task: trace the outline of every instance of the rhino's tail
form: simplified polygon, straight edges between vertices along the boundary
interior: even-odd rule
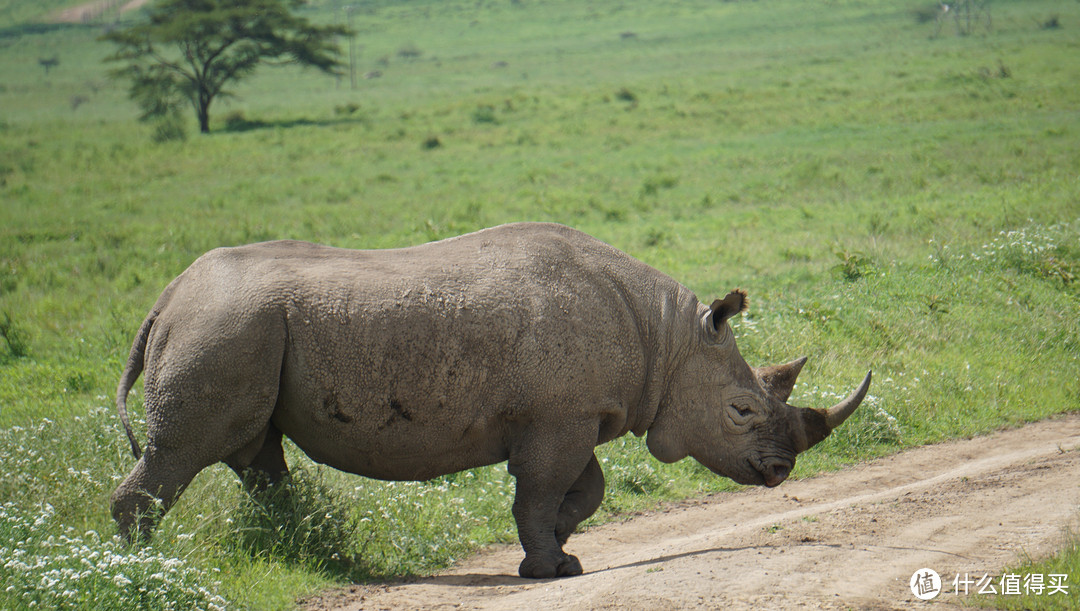
[[[126,366],[121,376],[117,391],[116,403],[119,416],[131,445],[132,451],[136,459],[141,458],[142,451],[131,429],[126,406],[127,395],[144,368],[144,359],[149,333],[158,315],[156,308],[147,317],[142,324],[133,343]]]

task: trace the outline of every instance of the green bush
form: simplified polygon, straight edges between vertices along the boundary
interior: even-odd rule
[[[9,358],[19,358],[27,356],[28,352],[28,347],[21,330],[12,320],[9,314],[5,312],[0,320],[0,336],[4,341],[5,349],[5,353],[0,353],[0,361]]]
[[[317,475],[301,468],[294,470],[286,480],[259,493],[245,495],[239,507],[232,514],[232,526],[236,534],[225,539],[226,546],[253,556],[307,567],[313,570],[348,575],[356,564],[353,548],[360,535],[357,523],[352,518],[352,507]]]
[[[162,117],[153,121],[153,128],[152,141],[156,143],[181,142],[186,141],[187,135],[183,119],[178,112],[172,112]]]
[[[490,105],[480,105],[473,111],[473,121],[479,124],[497,124],[498,122],[494,107]]]

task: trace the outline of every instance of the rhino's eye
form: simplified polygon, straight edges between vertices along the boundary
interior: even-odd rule
[[[739,419],[744,420],[750,418],[754,413],[753,409],[733,403],[729,407],[737,415]]]

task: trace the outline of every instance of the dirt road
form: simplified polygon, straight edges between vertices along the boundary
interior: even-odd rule
[[[919,603],[908,586],[912,572],[925,567],[938,571],[946,585],[937,601],[960,602],[965,596],[953,594],[953,576],[995,574],[1024,555],[1041,556],[1061,545],[1063,525],[1073,524],[1080,506],[1080,413],[980,438],[918,448],[853,468],[807,480],[785,482],[781,487],[722,494],[616,524],[593,528],[571,538],[566,550],[579,556],[587,574],[575,578],[536,582],[516,578],[515,570],[523,554],[517,546],[499,547],[467,560],[442,574],[408,583],[353,587],[329,593],[306,603],[309,610],[444,609],[633,609],[758,608],[783,609],[850,608],[893,609]],[[1070,589],[1080,588],[1080,575],[1069,576]]]
[[[56,23],[85,23],[101,17],[105,13],[114,9],[120,14],[135,10],[147,4],[149,0],[130,0],[122,3],[118,0],[96,0],[58,11],[52,14],[49,21]]]

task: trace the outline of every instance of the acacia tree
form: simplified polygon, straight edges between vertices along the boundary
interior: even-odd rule
[[[352,34],[346,27],[333,25],[317,26],[290,11],[303,4],[303,0],[159,0],[150,12],[148,21],[107,33],[102,39],[116,43],[120,48],[105,60],[128,64],[111,72],[114,77],[131,80],[129,95],[142,109],[141,119],[168,118],[187,100],[197,115],[201,133],[209,132],[209,109],[216,97],[231,95],[224,87],[251,75],[259,65],[292,63],[316,68],[329,74],[338,74],[342,63],[337,59],[341,52],[333,38]]]

